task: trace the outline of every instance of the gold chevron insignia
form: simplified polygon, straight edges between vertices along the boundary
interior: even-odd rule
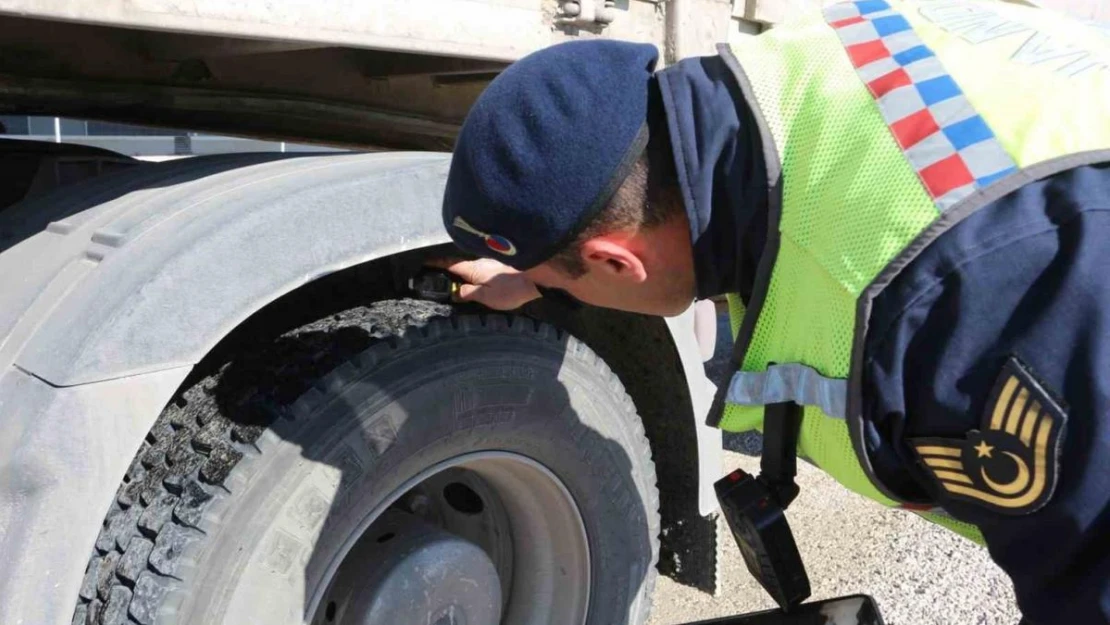
[[[970,431],[963,440],[938,438],[919,438],[909,441],[924,468],[940,485],[943,498],[950,498],[979,505],[1003,514],[1018,515],[1034,512],[1047,503],[1055,490],[1059,469],[1059,456],[1064,436],[1067,415],[1065,409],[1016,357],[1007,360],[987,402],[981,429]]]

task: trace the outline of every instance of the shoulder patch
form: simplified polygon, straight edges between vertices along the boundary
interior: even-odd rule
[[[1057,484],[1060,454],[1066,423],[1066,410],[1044,387],[1016,357],[1007,360],[987,402],[981,429],[968,432],[965,439],[921,438],[909,440],[920,462],[950,498],[972,503],[1006,515],[1029,514],[1043,507],[1050,499]]]

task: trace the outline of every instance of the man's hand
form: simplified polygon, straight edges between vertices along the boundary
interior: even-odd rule
[[[495,310],[509,310],[518,308],[524,304],[541,296],[535,286],[524,274],[513,268],[491,259],[481,259],[470,261],[462,261],[451,259],[435,259],[429,265],[448,271],[456,275],[464,283],[460,286],[459,297],[461,301],[477,302]]]

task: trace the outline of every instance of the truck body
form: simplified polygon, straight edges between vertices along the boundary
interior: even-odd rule
[[[239,548],[262,559],[225,560],[201,539],[219,542],[237,513],[237,485],[264,479],[236,466],[214,479],[217,450],[251,459],[283,436],[282,419],[313,403],[305,397],[341,390],[345,360],[249,437],[242,422],[224,429],[228,444],[204,443],[212,415],[195,418],[196,432],[175,421],[206,384],[218,390],[238,363],[357,307],[384,316],[383,302],[407,302],[413,295],[405,288],[427,258],[453,251],[440,219],[440,199],[454,138],[473,100],[506,64],[542,47],[569,40],[602,37],[654,43],[664,63],[714,51],[714,44],[754,35],[807,4],[799,0],[374,0],[0,0],[0,113],[92,119],[337,147],[358,151],[350,154],[239,154],[152,164],[82,147],[3,141],[0,234],[0,556],[0,624],[201,622],[199,601],[223,575],[284,574],[304,610],[281,612],[279,595],[250,589],[212,595],[226,622],[335,622],[358,611],[399,610],[389,599],[345,596],[343,572],[368,560],[356,541],[385,509],[412,516],[428,507],[412,489],[385,497],[326,559],[321,546],[343,523],[311,514],[313,501],[273,516],[307,519],[299,528],[261,528]],[[636,411],[627,427],[650,447],[626,443],[617,429],[598,439],[618,442],[638,486],[626,492],[599,469],[589,478],[557,473],[588,534],[582,553],[600,553],[599,536],[629,520],[616,513],[586,511],[592,480],[616,501],[655,502],[643,508],[644,541],[618,576],[596,561],[572,586],[586,589],[564,600],[598,623],[601,608],[587,590],[633,577],[620,622],[642,623],[655,566],[687,584],[714,591],[716,523],[712,482],[720,475],[721,435],[703,424],[715,389],[703,370],[717,322],[704,306],[667,320],[541,303],[524,313],[541,336],[550,327],[566,350],[587,349],[617,381],[615,405],[626,391]],[[544,367],[488,369],[503,397],[485,408],[453,385],[447,406],[466,432],[487,433],[527,412],[506,398]],[[475,539],[501,575],[502,622],[584,622],[575,616],[547,621],[527,616],[511,597],[512,585],[541,584],[544,573],[523,577],[532,550],[516,551],[510,585],[499,548]],[[516,535],[542,525],[486,458],[462,463],[496,490]],[[346,466],[362,476],[404,438],[391,412],[371,428]],[[497,332],[522,332],[520,323],[467,316],[452,326],[430,322],[422,332],[497,346]],[[440,490],[450,507],[472,515],[459,492],[486,493],[476,480]],[[320,487],[333,512],[348,480],[321,470]],[[367,349],[421,349],[420,343],[367,331],[375,337]],[[470,536],[451,523],[412,537],[430,550],[442,548],[441,530]],[[166,419],[166,435],[190,433],[193,451],[173,456],[160,432]],[[192,520],[182,502],[198,492],[220,504]],[[127,485],[158,473],[158,492],[133,494]],[[424,324],[422,305],[405,304],[402,324]],[[179,545],[190,545],[188,566],[168,565]],[[196,464],[189,475],[172,473],[177,457]],[[375,555],[405,571],[406,555]],[[235,610],[248,603],[260,611],[243,619]],[[178,506],[153,520],[160,500]],[[166,453],[166,467],[148,459],[158,449]],[[604,412],[593,431],[606,433]]]
[[[116,492],[159,415],[205,360],[259,317],[300,318],[339,307],[299,296],[327,282],[383,299],[414,272],[413,263],[450,242],[439,220],[439,198],[448,162],[447,152],[471,102],[505,65],[536,49],[573,38],[610,37],[655,43],[668,61],[695,53],[711,53],[714,42],[758,31],[760,6],[707,0],[614,3],[533,1],[234,1],[122,0],[103,3],[3,0],[0,4],[0,112],[111,121],[346,148],[372,154],[315,156],[235,155],[153,165],[64,145],[48,150],[30,143],[5,142],[5,160],[27,172],[10,182],[12,198],[25,200],[0,211],[0,412],[5,434],[0,454],[0,549],[6,572],[0,576],[0,623],[58,623],[106,617],[110,597],[79,598]],[[670,566],[703,588],[712,589],[714,541],[712,481],[720,471],[720,435],[701,424],[714,388],[703,372],[692,312],[668,321],[636,319],[644,336],[671,343],[639,378],[681,389],[668,395],[638,391],[637,406],[650,434],[655,465],[676,475],[660,478]],[[562,325],[577,327],[595,350],[608,351],[627,387],[633,372],[591,323],[588,314]],[[132,583],[123,589],[137,595],[143,583]],[[711,554],[697,563],[694,551]]]

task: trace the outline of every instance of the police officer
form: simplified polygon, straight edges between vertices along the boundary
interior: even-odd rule
[[[1110,620],[1110,246],[1110,47],[1097,30],[1055,14],[1013,5],[863,0],[835,5],[732,46],[655,71],[658,53],[651,45],[606,41],[573,42],[541,50],[506,69],[478,99],[461,130],[445,191],[444,222],[459,247],[483,259],[444,264],[464,280],[461,296],[497,309],[512,309],[554,288],[588,304],[655,315],[676,315],[697,299],[727,294],[739,333],[726,408],[709,418],[726,431],[760,428],[765,404],[789,401],[805,407],[799,451],[847,487],[886,505],[905,507],[985,545],[1013,580],[1020,607],[1029,623],[1102,623]]]

